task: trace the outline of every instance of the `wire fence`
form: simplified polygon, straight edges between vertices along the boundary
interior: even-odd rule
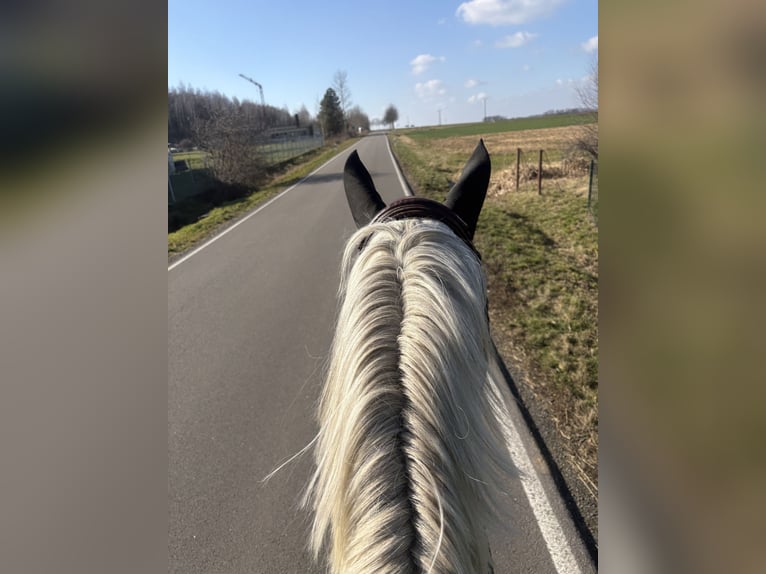
[[[492,159],[493,169],[493,179],[497,187],[496,192],[499,196],[508,193],[535,193],[539,195],[560,192],[572,192],[582,197],[597,224],[598,192],[598,163],[583,155],[573,153],[570,147],[549,147],[545,149],[527,149],[517,148],[505,151],[493,151]]]
[[[314,135],[277,137],[263,139],[258,142],[258,150],[267,165],[272,165],[286,161],[320,147],[324,145],[324,137],[317,131]]]
[[[168,184],[168,204],[171,205],[179,201],[201,194],[210,184],[212,176],[213,160],[208,152],[196,150],[172,153],[169,159],[170,166]],[[288,130],[264,135],[254,144],[259,163],[265,166],[272,166],[292,159],[324,145],[324,139],[320,131]]]

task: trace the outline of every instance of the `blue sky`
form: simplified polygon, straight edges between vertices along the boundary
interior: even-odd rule
[[[337,70],[346,70],[352,103],[360,106],[371,119],[381,118],[387,105],[393,103],[399,111],[399,125],[437,125],[440,115],[443,124],[481,121],[485,97],[488,115],[517,117],[580,105],[574,88],[583,81],[598,53],[598,0],[474,0],[464,1],[369,0],[357,1],[168,0],[168,86],[184,84],[258,102],[257,88],[237,75],[243,73],[262,84],[266,103],[295,112],[303,105],[314,115]]]

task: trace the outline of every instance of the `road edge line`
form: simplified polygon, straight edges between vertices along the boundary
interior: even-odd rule
[[[514,377],[510,372],[493,340],[492,351],[493,359],[490,366],[490,376],[499,382],[505,381],[505,385],[498,385],[507,401],[507,424],[502,425],[507,444],[509,426],[513,428],[523,448],[523,452],[532,466],[534,478],[543,489],[547,503],[553,511],[562,536],[567,543],[569,551],[574,557],[579,569],[578,573],[598,571],[598,547],[582,516],[581,511],[561,473],[556,461],[552,456],[536,425],[520,395]],[[531,456],[541,457],[548,473],[545,481],[532,462]],[[522,476],[520,478],[528,501],[530,494]],[[523,439],[517,429],[523,427],[528,436]],[[533,507],[533,514],[540,525],[537,513]],[[555,510],[551,502],[551,496],[557,504]],[[543,534],[544,541],[548,547],[548,542]],[[553,558],[549,547],[549,555]],[[530,444],[524,444],[527,439]],[[509,447],[509,454],[513,457]],[[505,395],[507,391],[511,396]]]
[[[558,574],[582,574],[583,570],[575,557],[571,542],[568,538],[565,529],[551,503],[541,478],[531,459],[529,451],[522,437],[512,414],[508,411],[507,419],[501,427],[509,454],[518,471],[518,476],[554,568]],[[514,402],[512,397],[505,397],[511,409],[510,403]]]
[[[392,151],[388,134],[385,135],[388,150],[398,178],[401,186],[404,192],[404,196],[415,196],[404,178],[397,159]]]

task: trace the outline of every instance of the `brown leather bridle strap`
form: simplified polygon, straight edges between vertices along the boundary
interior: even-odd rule
[[[393,202],[378,213],[370,223],[375,223],[412,218],[430,219],[442,222],[446,225],[481,259],[480,255],[471,241],[471,235],[465,222],[451,209],[436,201],[420,197],[407,197]]]

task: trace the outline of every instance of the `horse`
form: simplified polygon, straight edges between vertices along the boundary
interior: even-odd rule
[[[491,163],[485,144],[481,140],[443,203],[420,197],[405,197],[386,206],[356,150],[346,160],[343,179],[346,196],[357,230],[346,243],[342,259],[338,314],[324,384],[317,410],[319,431],[314,448],[315,469],[303,501],[314,512],[310,546],[317,561],[324,548],[329,572],[354,574],[409,573],[485,573],[493,571],[487,531],[496,515],[503,484],[515,472],[502,432],[503,395],[488,371],[494,355],[490,336],[485,276],[473,238],[490,179]]]

